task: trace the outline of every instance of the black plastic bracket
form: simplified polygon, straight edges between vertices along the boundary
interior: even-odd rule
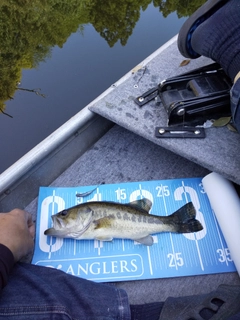
[[[156,127],[155,130],[155,136],[158,138],[205,138],[205,132],[204,128],[196,127],[182,127],[179,126],[175,127]]]
[[[232,86],[232,82],[224,72],[220,65],[216,63],[212,63],[212,64],[193,70],[187,73],[163,80],[157,87],[154,87],[136,98],[134,101],[141,107],[155,98],[157,104],[163,106],[168,116],[168,126],[189,126],[202,125],[206,120],[215,119],[222,117],[231,115],[230,104],[230,90]]]
[[[158,86],[157,86],[155,87],[154,87],[136,98],[135,98],[134,102],[140,106],[141,107],[158,96]]]

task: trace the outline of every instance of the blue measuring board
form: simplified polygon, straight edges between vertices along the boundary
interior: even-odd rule
[[[70,188],[40,187],[39,194],[35,249],[32,263],[38,265],[60,269],[70,274],[98,282],[108,282],[186,276],[230,272],[236,271],[223,235],[211,207],[207,196],[202,185],[202,178],[192,178],[188,179],[182,179],[134,182],[103,185],[98,186],[90,195],[80,198],[75,195],[79,193],[86,193],[97,186],[74,187]],[[111,242],[104,242],[97,240],[79,240],[55,238],[44,235],[44,231],[52,225],[51,215],[71,206],[90,201],[112,201],[126,203],[147,197],[153,204],[150,214],[163,215],[169,215],[188,202],[192,201],[196,209],[198,219],[202,224],[204,228],[201,232],[187,234],[161,233],[153,235],[154,241],[153,245],[149,247],[130,240],[115,239]]]

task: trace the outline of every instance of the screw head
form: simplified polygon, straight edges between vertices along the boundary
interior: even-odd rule
[[[198,135],[199,133],[200,135],[200,130],[196,129],[194,132],[194,134]]]
[[[160,134],[164,134],[165,133],[165,129],[161,128],[160,127],[159,132]]]
[[[180,108],[177,112],[177,115],[180,116],[184,115],[185,113],[185,109],[184,108]]]

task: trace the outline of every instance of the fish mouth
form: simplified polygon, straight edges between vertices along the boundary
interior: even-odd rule
[[[61,220],[63,219],[60,219],[56,216],[52,216],[53,226],[54,229],[56,230],[60,230],[65,227],[65,223]]]
[[[64,222],[55,215],[52,215],[52,227],[44,231],[44,233],[45,235],[61,237],[65,237],[66,235],[65,225]]]
[[[63,238],[66,237],[66,233],[65,232],[61,230],[57,230],[54,228],[48,228],[50,229],[46,229],[44,232],[44,235],[50,236]]]

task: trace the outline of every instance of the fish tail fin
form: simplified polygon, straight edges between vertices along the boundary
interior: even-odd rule
[[[194,232],[201,231],[203,228],[202,224],[196,219],[196,211],[192,202],[189,202],[183,206],[171,215],[173,219],[175,232],[180,233],[190,233]]]

